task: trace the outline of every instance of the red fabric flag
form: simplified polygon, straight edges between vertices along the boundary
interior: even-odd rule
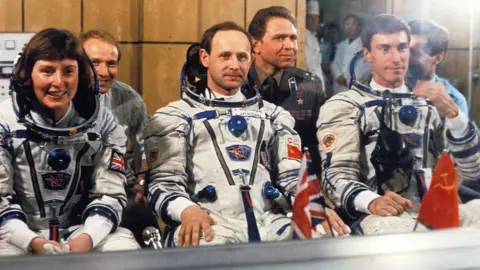
[[[459,205],[457,191],[457,186],[456,173],[453,160],[446,152],[443,152],[435,167],[431,183],[429,189],[423,197],[418,217],[418,221],[427,226],[433,229],[455,228],[460,227],[459,214]]]

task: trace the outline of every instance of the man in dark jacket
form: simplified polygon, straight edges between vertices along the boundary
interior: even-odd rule
[[[250,84],[258,87],[264,99],[289,111],[296,120],[295,129],[300,135],[303,147],[308,147],[312,160],[312,168],[319,174],[321,170],[315,124],[318,118],[319,110],[326,100],[326,96],[320,78],[313,74],[301,69],[295,68],[297,48],[297,32],[296,21],[288,9],[278,6],[273,6],[257,11],[247,30],[255,38],[254,48],[255,60],[250,69],[248,78]]]

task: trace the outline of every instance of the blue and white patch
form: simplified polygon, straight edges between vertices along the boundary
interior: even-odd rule
[[[292,77],[288,80],[289,84],[290,92],[296,92],[298,88],[297,86],[296,79],[295,77]]]
[[[57,191],[60,190],[64,190],[68,185],[70,181],[71,177],[71,175],[66,173],[60,172],[56,172],[54,173],[50,173],[42,174],[43,184],[44,182],[44,187],[49,190]]]
[[[243,175],[248,175],[250,171],[245,169],[234,169],[236,170],[232,170],[232,172],[234,176]]]
[[[230,159],[234,161],[245,161],[249,160],[251,152],[251,147],[250,147],[246,145],[232,145],[227,147],[226,148],[226,149]]]
[[[403,134],[403,135],[408,148],[417,148],[421,147],[422,137],[423,136],[416,134],[412,133]]]

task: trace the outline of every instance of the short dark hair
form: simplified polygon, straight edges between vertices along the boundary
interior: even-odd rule
[[[282,6],[271,6],[257,11],[248,27],[248,32],[252,35],[254,39],[258,40],[262,39],[265,34],[267,22],[272,18],[283,18],[289,20],[297,28],[297,22],[291,12],[286,8]]]
[[[242,33],[246,36],[249,41],[251,48],[251,52],[253,49],[253,39],[251,35],[243,28],[234,22],[230,21],[226,21],[228,22],[225,22],[214,25],[205,31],[202,36],[200,43],[200,48],[203,49],[209,54],[211,53],[211,44],[214,37],[217,32],[222,31],[237,31]]]
[[[410,42],[411,37],[410,30],[409,26],[402,20],[395,16],[386,14],[382,14],[374,17],[367,23],[362,31],[361,36],[363,47],[370,51],[371,49],[371,40],[374,35],[379,33],[386,34],[391,34],[399,32],[405,32],[408,37],[408,42]]]
[[[411,34],[414,35],[422,36],[427,38],[427,45],[429,50],[429,54],[432,56],[442,52],[446,52],[448,48],[449,39],[448,32],[446,29],[431,21],[423,20],[414,20],[408,23],[411,30]]]
[[[99,29],[93,29],[86,32],[80,34],[79,38],[81,42],[82,46],[83,46],[86,41],[93,38],[105,41],[113,45],[117,48],[118,53],[118,57],[117,61],[120,61],[122,55],[121,51],[120,46],[117,40],[113,35],[106,31]]]

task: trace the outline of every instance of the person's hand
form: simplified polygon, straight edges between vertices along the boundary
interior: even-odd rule
[[[201,233],[203,234],[205,241],[210,242],[212,239],[211,225],[215,224],[214,220],[203,210],[197,205],[192,205],[186,208],[185,208],[181,215],[181,226],[178,237],[178,246],[199,246],[200,237]]]
[[[337,77],[335,81],[339,84],[344,86],[347,87],[347,80],[346,78],[343,74],[341,75],[338,77]]]
[[[417,97],[425,98],[430,100],[433,106],[435,106],[437,110],[448,118],[454,118],[458,115],[459,111],[458,107],[454,101],[449,95],[443,84],[429,81],[418,81],[412,93]]]
[[[327,218],[328,220],[323,221],[321,224],[325,232],[330,232],[330,226],[329,223],[330,223],[334,232],[331,232],[332,235],[336,235],[335,234],[335,231],[338,235],[342,235],[349,234],[350,230],[347,225],[345,225],[343,221],[334,210],[328,208],[324,208],[327,214]]]
[[[71,253],[82,253],[91,251],[93,247],[93,242],[91,238],[88,234],[84,233],[83,233],[66,242],[66,245],[68,245]]]
[[[376,198],[369,204],[368,209],[373,215],[388,216],[396,216],[400,215],[404,212],[406,208],[413,208],[413,205],[411,201],[402,197],[394,192],[387,192],[384,196]]]
[[[61,246],[58,242],[50,240],[47,240],[40,237],[35,237],[30,243],[30,247],[33,252],[37,254],[45,254],[50,253],[44,248],[49,246],[47,245],[49,244],[61,250]]]
[[[140,180],[134,185],[133,190],[133,191],[135,195],[134,201],[138,203],[139,202],[143,202],[144,205],[148,205],[146,197],[144,195],[144,191],[145,187],[144,186],[145,180]]]

